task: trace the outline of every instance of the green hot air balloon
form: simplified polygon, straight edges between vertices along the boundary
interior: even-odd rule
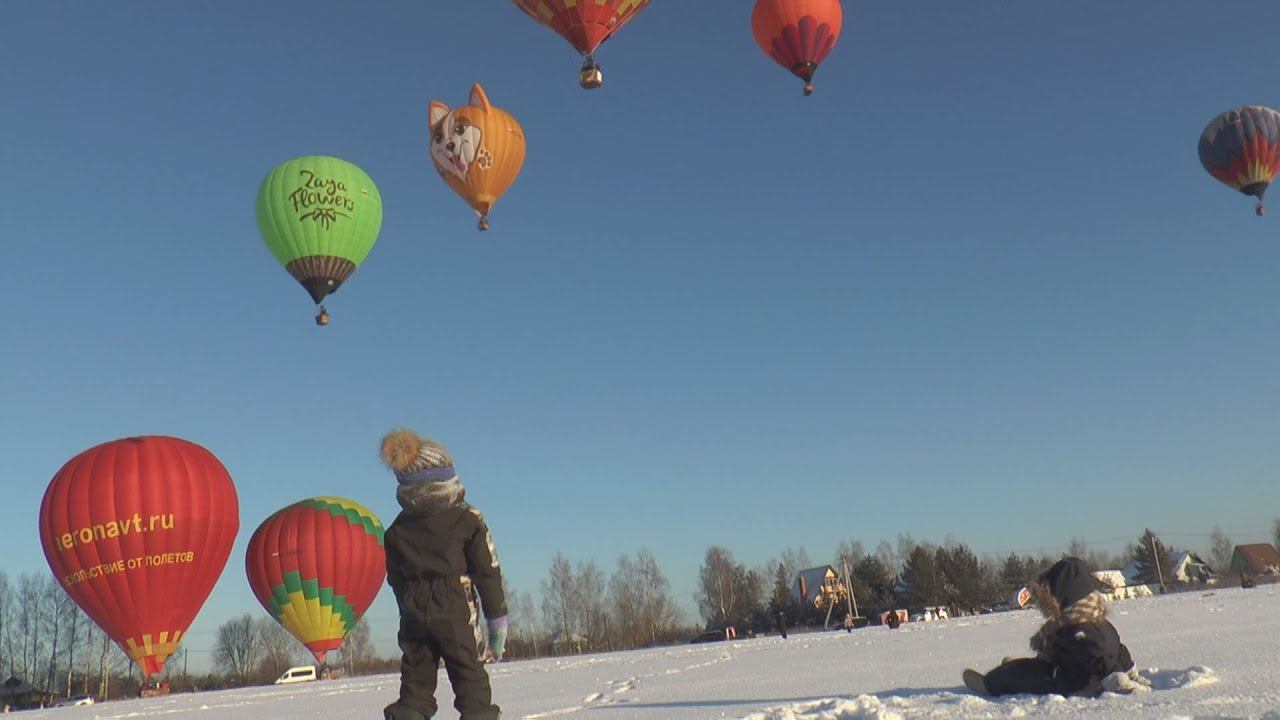
[[[325,296],[336,291],[363,261],[375,243],[382,222],[382,203],[379,191],[369,176],[357,166],[338,158],[325,156],[305,156],[284,162],[269,173],[261,185],[255,205],[258,225],[267,247],[275,257],[306,290],[320,309],[316,319],[318,325],[328,324],[328,314],[322,303]]]

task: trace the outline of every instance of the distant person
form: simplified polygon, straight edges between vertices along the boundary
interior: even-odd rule
[[[400,613],[398,640],[402,652],[399,700],[384,709],[385,720],[427,720],[437,712],[435,696],[439,665],[442,660],[455,693],[454,705],[464,720],[499,720],[500,708],[492,703],[490,679],[478,657],[477,644],[469,621],[470,613],[461,578],[468,575],[481,597],[489,628],[489,651],[500,660],[506,644],[507,610],[500,569],[490,533],[479,511],[464,501],[464,489],[454,470],[452,457],[442,445],[407,430],[396,430],[383,437],[381,455],[398,480],[396,496],[402,510],[384,534],[388,585],[392,587]]]
[[[964,683],[975,693],[992,696],[1019,694],[1077,694],[1096,696],[1104,691],[1131,692],[1150,683],[1136,673],[1128,648],[1120,641],[1117,630],[1106,618],[1106,602],[1088,566],[1078,558],[1067,558],[1058,562],[1039,576],[1033,594],[1047,620],[1029,643],[1037,656],[1033,658],[1006,659],[1002,664],[984,675],[973,670],[964,671]]]
[[[844,617],[843,623],[843,627],[847,633],[851,633],[854,626],[854,623],[852,614],[847,612]]]
[[[1247,573],[1241,573],[1241,588],[1246,589],[1254,588],[1256,584],[1255,580]]]
[[[777,614],[777,624],[780,635],[783,639],[787,639],[787,623],[786,616],[784,611],[779,611]]]

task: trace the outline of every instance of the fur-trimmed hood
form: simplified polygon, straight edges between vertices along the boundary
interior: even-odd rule
[[[465,489],[456,476],[449,480],[399,485],[396,492],[397,501],[404,511],[414,514],[433,514],[451,508],[465,505]]]
[[[1040,575],[1034,588],[1037,603],[1046,618],[1065,624],[1095,623],[1104,619],[1106,614],[1106,598],[1099,592],[1100,584],[1084,561],[1069,557],[1058,562]]]

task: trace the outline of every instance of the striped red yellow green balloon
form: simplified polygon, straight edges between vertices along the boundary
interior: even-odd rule
[[[336,650],[373,601],[385,580],[384,529],[378,518],[364,506],[349,499],[327,496],[304,499],[275,513],[257,528],[250,540],[246,554],[246,574],[255,595],[264,608],[312,652],[318,662],[323,664],[327,651]]]

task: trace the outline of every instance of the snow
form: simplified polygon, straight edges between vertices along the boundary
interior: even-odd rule
[[[729,718],[740,720],[964,720],[969,718],[1232,719],[1280,720],[1280,584],[1246,590],[1235,588],[1117,601],[1109,614],[1153,689],[1130,695],[1107,694],[1098,699],[1020,696],[987,700],[965,693],[959,675],[966,666],[986,671],[1007,655],[1022,655],[1041,619],[1031,610],[909,624],[896,631],[879,627],[715,643],[490,665],[497,702],[504,707],[504,718],[590,718],[662,720]],[[320,718],[380,718],[382,707],[396,697],[398,679],[393,675],[123,701],[24,713],[24,717],[111,720],[127,718],[277,720]],[[437,718],[456,718],[447,681],[442,672]]]

